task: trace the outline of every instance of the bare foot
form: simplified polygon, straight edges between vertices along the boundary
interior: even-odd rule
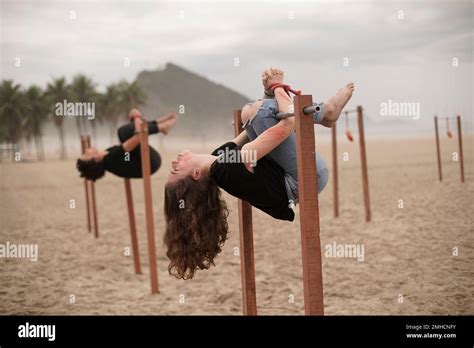
[[[176,115],[172,114],[167,120],[159,122],[158,125],[160,133],[167,135],[174,126],[176,123],[177,119]]]
[[[129,116],[130,121],[132,121],[133,122],[135,118],[138,118],[136,117],[143,119],[143,118],[140,111],[138,109],[134,108],[132,109],[131,109],[128,116]]]
[[[341,112],[345,106],[352,96],[354,89],[354,83],[350,82],[346,86],[342,87],[337,93],[337,94],[324,103],[324,107],[325,111],[324,115],[324,119],[330,122],[334,122],[338,120]]]
[[[262,82],[265,89],[267,91],[268,87],[276,83],[283,83],[284,77],[284,71],[278,68],[270,68],[265,70],[262,74]]]

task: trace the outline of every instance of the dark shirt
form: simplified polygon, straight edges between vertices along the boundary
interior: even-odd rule
[[[140,150],[139,146],[128,154],[124,150],[122,145],[116,145],[107,149],[108,153],[103,160],[105,169],[110,172],[120,177],[127,178],[142,178],[142,172]],[[159,168],[161,164],[161,158],[158,152],[151,147],[149,147],[150,157],[150,164],[151,174],[155,173]]]
[[[228,163],[217,160],[212,164],[210,171],[210,177],[214,179],[220,187],[230,194],[248,202],[253,206],[259,209],[277,219],[292,221],[294,220],[294,213],[288,206],[288,198],[285,185],[284,172],[280,166],[266,156],[258,160],[253,173],[247,170],[244,163]],[[212,152],[213,155],[219,155],[221,151],[240,151],[234,142],[228,142]],[[240,159],[240,153],[234,157]]]

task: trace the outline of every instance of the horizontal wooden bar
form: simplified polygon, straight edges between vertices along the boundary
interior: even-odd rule
[[[438,117],[439,120],[442,120],[453,119],[453,120],[457,118],[455,117]]]

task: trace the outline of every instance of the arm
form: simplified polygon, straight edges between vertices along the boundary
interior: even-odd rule
[[[130,118],[134,121],[135,126],[135,130],[136,134],[127,140],[122,144],[122,146],[125,152],[130,152],[134,150],[139,144],[140,146],[140,137],[138,133],[142,130],[143,120],[142,122],[141,115],[138,110],[134,109],[133,108],[130,114],[134,116]]]
[[[255,156],[243,156],[246,160],[245,165],[249,171],[253,172],[253,163],[249,160],[257,158],[257,160],[265,156],[284,141],[295,129],[294,117],[290,117],[279,121],[279,123],[263,132],[254,140],[244,145],[241,150],[243,152],[248,151],[252,152],[255,151]],[[277,88],[275,91],[275,97],[279,107],[279,111],[284,112],[290,112],[290,106],[293,104],[291,99],[282,88]]]
[[[275,92],[275,98],[277,102],[279,112],[283,112],[285,113],[290,112],[290,107],[294,106],[293,105],[293,102],[289,95],[287,94],[283,88],[280,87],[275,89],[274,94]]]
[[[235,137],[232,141],[233,142],[237,145],[238,148],[242,148],[241,147],[249,142],[249,139],[246,133],[246,131],[242,131],[239,135]]]
[[[241,152],[249,151],[250,153],[255,152],[255,155],[251,156],[242,156],[246,160],[245,165],[249,171],[253,172],[252,167],[253,163],[250,159],[259,159],[265,156],[284,141],[294,130],[294,123],[291,118],[287,118],[282,120],[274,126],[266,130],[262,133],[254,140],[246,144],[242,147]]]
[[[123,148],[125,152],[130,152],[134,150],[139,144],[140,146],[140,138],[138,134],[135,134],[134,136],[125,141],[122,145]]]

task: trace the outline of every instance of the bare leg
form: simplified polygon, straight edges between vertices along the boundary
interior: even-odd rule
[[[323,119],[320,124],[323,126],[327,127],[328,128],[332,128],[332,126],[333,126],[335,122],[324,119]]]
[[[172,128],[173,128],[176,123],[177,119],[176,115],[172,114],[168,114],[163,117],[156,120],[159,130],[159,132],[164,134],[167,135]]]
[[[328,101],[324,102],[324,116],[323,120],[322,125],[329,127],[331,127],[333,122],[336,122],[338,119],[342,110],[350,99],[354,90],[354,83],[350,82],[338,91],[336,95],[328,99]]]
[[[164,122],[170,119],[178,117],[173,113],[171,111],[163,116],[159,117],[155,120],[158,124],[162,122]]]

